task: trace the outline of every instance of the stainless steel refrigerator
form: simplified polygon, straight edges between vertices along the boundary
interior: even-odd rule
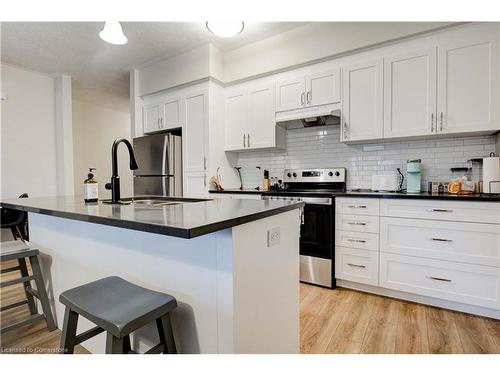
[[[182,137],[167,133],[160,134],[150,135],[134,138],[133,145],[136,158],[139,168],[134,171],[134,196],[145,195],[182,196]]]

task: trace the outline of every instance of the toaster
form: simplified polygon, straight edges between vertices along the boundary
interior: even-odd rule
[[[395,174],[386,174],[384,175],[372,175],[372,180],[371,191],[399,191],[400,177]]]

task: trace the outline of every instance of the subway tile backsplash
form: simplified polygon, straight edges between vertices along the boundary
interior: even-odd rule
[[[451,167],[467,167],[467,160],[473,158],[484,157],[495,151],[495,136],[478,136],[462,138],[446,138],[426,140],[402,141],[380,141],[368,144],[349,145],[340,142],[340,126],[329,126],[295,129],[289,129],[286,134],[287,150],[245,152],[238,155],[238,165],[243,167],[245,187],[252,187],[262,184],[262,175],[254,173],[254,167],[259,166],[270,171],[270,175],[274,177],[283,178],[283,171],[287,168],[318,168],[341,167],[347,168],[347,185],[349,190],[356,187],[365,188],[371,188],[371,175],[390,173],[400,167],[404,174],[407,159],[422,159],[422,185],[427,181],[447,181],[452,178]],[[474,173],[473,178],[480,179],[481,170],[474,165]]]

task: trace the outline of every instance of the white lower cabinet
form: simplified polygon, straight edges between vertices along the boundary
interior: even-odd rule
[[[386,288],[437,298],[473,305],[496,309],[500,308],[499,302],[500,286],[500,272],[499,268],[452,262],[416,257],[392,254],[380,252],[380,286]]]
[[[336,246],[335,255],[335,278],[340,279],[378,286],[379,280],[379,255],[378,251],[372,251],[348,248]]]
[[[352,231],[335,231],[335,245],[338,246],[378,251],[379,249],[379,234],[377,233],[356,232]]]

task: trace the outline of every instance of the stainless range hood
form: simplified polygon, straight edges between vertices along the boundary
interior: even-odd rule
[[[340,125],[340,120],[341,112],[338,104],[333,104],[331,105],[326,105],[281,112],[276,112],[276,123],[291,129],[329,125]]]

